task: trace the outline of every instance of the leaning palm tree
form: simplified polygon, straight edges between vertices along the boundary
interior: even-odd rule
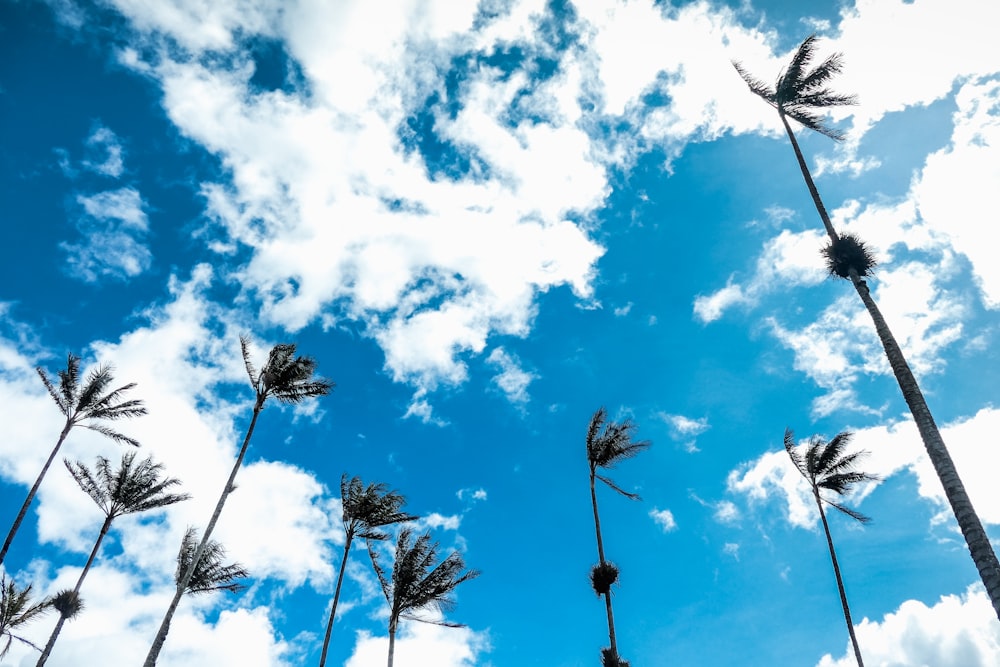
[[[824,529],[850,639],[859,667],[863,667],[862,655],[855,633],[840,569],[824,508],[826,504],[862,523],[867,523],[870,518],[838,502],[822,496],[821,491],[829,491],[841,496],[848,492],[854,485],[862,482],[879,480],[877,476],[856,470],[856,465],[861,458],[867,455],[865,451],[843,454],[853,435],[850,431],[840,432],[828,442],[818,437],[804,444],[805,454],[800,453],[791,430],[785,429],[784,446],[795,466],[808,483],[817,506]]]
[[[235,593],[243,590],[247,587],[237,580],[248,578],[249,574],[243,566],[237,563],[225,563],[225,548],[215,540],[209,540],[187,584],[185,592],[190,595],[205,593],[222,590]],[[182,540],[177,559],[178,566],[175,575],[175,583],[179,584],[186,572],[190,569],[194,554],[200,542],[195,528],[189,526]]]
[[[228,497],[235,488],[235,479],[245,457],[258,417],[268,398],[273,398],[284,404],[296,404],[310,397],[316,397],[328,394],[334,385],[327,379],[314,377],[316,362],[311,357],[295,356],[296,344],[277,344],[271,350],[266,364],[258,371],[250,360],[249,339],[241,336],[240,341],[245,367],[255,394],[255,399],[251,420],[238,456],[197,549],[192,557],[192,563],[197,564],[201,559]],[[171,620],[194,572],[194,567],[189,567],[182,577],[144,663],[144,667],[153,667],[165,641]]]
[[[591,571],[591,582],[596,593],[605,598],[609,631],[610,647],[603,650],[602,662],[607,667],[627,667],[628,663],[622,660],[618,654],[611,597],[611,588],[618,578],[619,570],[611,561],[606,561],[596,494],[596,480],[600,480],[616,492],[630,499],[639,499],[639,495],[625,491],[606,475],[599,473],[598,469],[611,469],[623,460],[630,458],[649,447],[650,441],[632,441],[636,426],[630,419],[620,422],[606,421],[607,415],[605,408],[601,407],[592,416],[586,437],[587,455],[590,474],[590,489],[594,516],[599,562]]]
[[[320,667],[324,667],[339,599],[343,579],[351,546],[355,536],[370,541],[381,541],[387,539],[388,535],[377,528],[414,520],[418,517],[399,511],[405,503],[405,497],[394,491],[390,491],[385,483],[371,483],[365,486],[360,478],[355,476],[349,479],[345,473],[341,480],[342,519],[345,532],[345,545],[320,659]]]
[[[431,620],[414,616],[414,612],[424,609],[448,610],[454,606],[454,600],[448,596],[461,583],[479,576],[478,570],[465,570],[464,560],[454,551],[439,563],[435,564],[439,545],[431,542],[431,533],[426,533],[412,541],[412,529],[405,526],[398,535],[394,561],[390,578],[379,564],[377,554],[369,547],[370,557],[385,597],[390,606],[388,628],[389,638],[388,667],[393,666],[395,636],[399,620],[404,619],[431,623],[448,627],[464,627],[460,624]]]
[[[150,456],[136,463],[134,450],[123,454],[118,470],[112,470],[110,461],[104,457],[98,457],[94,472],[81,462],[72,463],[64,459],[66,467],[82,490],[94,501],[104,514],[105,518],[89,557],[73,589],[61,594],[57,606],[60,616],[37,663],[37,667],[45,664],[66,621],[74,617],[80,610],[80,589],[114,520],[122,516],[162,508],[187,499],[189,495],[168,492],[180,483],[179,479],[162,476],[163,465],[153,462]]]
[[[733,64],[752,92],[776,109],[794,150],[799,167],[830,241],[824,252],[830,273],[851,281],[869,314],[933,466],[942,483],[947,498],[998,617],[1000,619],[1000,563],[960,478],[918,384],[899,346],[870,293],[865,277],[870,276],[874,261],[864,244],[854,235],[839,235],[834,229],[787,118],[793,119],[807,128],[836,140],[844,139],[842,134],[824,123],[818,111],[827,107],[856,103],[855,96],[838,94],[825,87],[829,80],[842,69],[842,54],[834,54],[812,69],[816,38],[814,34],[803,41],[773,88],[752,76],[737,62]]]
[[[8,581],[4,573],[0,578],[0,642],[4,643],[0,651],[0,659],[4,658],[10,649],[14,639],[36,650],[40,650],[35,644],[18,634],[20,629],[48,611],[52,604],[51,599],[46,599],[36,603],[31,603],[31,584],[20,590],[12,579]]]
[[[99,366],[88,374],[82,385],[80,381],[80,358],[69,354],[66,369],[58,372],[59,381],[58,388],[40,366],[36,369],[43,383],[65,418],[64,426],[49,456],[29,492],[0,550],[0,563],[3,562],[12,541],[26,515],[43,479],[72,428],[78,425],[102,434],[117,442],[138,446],[137,441],[112,429],[102,422],[119,420],[145,415],[147,411],[140,400],[123,400],[124,394],[135,387],[135,383],[130,383],[113,390],[106,390],[113,381],[112,367],[108,365]]]

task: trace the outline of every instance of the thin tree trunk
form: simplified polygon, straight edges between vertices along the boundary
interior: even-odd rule
[[[590,488],[592,499],[599,556],[599,561],[601,565],[605,565],[605,560],[598,508],[596,495],[595,478],[594,472],[591,470],[590,484]],[[617,661],[618,658],[616,637],[610,587],[608,592],[604,594],[606,606],[609,634],[610,647]]]
[[[389,637],[388,658],[387,667],[393,667],[394,654],[394,650],[396,627],[395,623],[391,623],[389,629]]]
[[[871,296],[866,282],[851,268],[849,277],[871,317],[898,384],[916,425],[928,455],[941,482],[948,500],[996,614],[1000,620],[1000,564],[978,515],[975,511],[917,382],[899,346]],[[794,134],[780,108],[779,114],[796,156],[799,166],[815,205],[831,241],[839,240],[800,150]]]
[[[37,478],[30,490],[13,524],[0,551],[0,564],[2,564],[14,537],[23,521],[43,479],[72,427],[74,422],[68,417],[66,423],[59,437],[55,446],[49,456]]]
[[[856,637],[838,561],[836,555],[832,538],[827,520],[818,491],[814,488],[814,496],[819,510],[825,533],[842,605],[845,619],[853,648],[859,667],[864,667],[860,648]]]
[[[107,515],[103,524],[98,537],[87,561],[79,577],[73,592],[78,595],[84,580],[88,573],[114,518],[114,515]],[[54,629],[39,659],[36,664],[36,667],[42,667],[46,662],[61,631],[63,625],[68,618],[61,614]]]
[[[258,417],[263,407],[266,396],[260,393],[257,398],[253,411],[252,418],[240,451],[226,484],[220,496],[213,514],[198,546],[194,553],[189,566],[184,572],[178,584],[177,589],[146,658],[143,663],[144,667],[154,667],[166,638],[173,615],[194,573],[195,569],[203,554],[229,494],[233,489],[236,476],[245,457],[255,426]]]
[[[346,565],[353,538],[353,532],[347,531],[344,553],[339,572],[331,611],[325,634],[319,666],[324,667],[326,661],[329,643],[331,636],[344,574],[346,569]]]

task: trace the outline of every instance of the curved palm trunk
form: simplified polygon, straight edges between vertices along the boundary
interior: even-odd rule
[[[259,415],[263,407],[265,396],[259,395],[255,403],[250,424],[237,459],[218,501],[212,516],[199,544],[192,557],[190,565],[177,583],[177,589],[146,658],[143,667],[154,667],[169,631],[170,623],[180,601],[194,573],[196,564],[200,561],[226,501],[234,486],[234,481],[244,459]]]
[[[107,516],[103,524],[98,537],[87,561],[82,571],[74,589],[74,593],[79,594],[80,589],[84,580],[88,573],[113,520],[114,516]],[[61,614],[58,621],[39,659],[36,664],[36,667],[41,667],[45,664],[60,633],[63,625],[68,618]]]
[[[928,455],[941,482],[950,505],[998,618],[1000,620],[1000,564],[978,515],[975,511],[916,380],[898,344],[870,294],[867,284],[852,268],[850,279],[868,311],[902,393],[912,415]],[[800,150],[794,134],[784,115],[779,108],[779,115],[793,147],[799,166],[817,210],[832,242],[839,238],[834,229]]]
[[[389,637],[388,658],[387,667],[393,667],[394,649],[396,629],[396,622],[394,621],[390,623],[389,630]]]
[[[602,566],[606,562],[605,558],[597,503],[594,472],[592,470],[590,478],[590,488],[595,522],[595,526],[599,556],[599,561]],[[618,656],[612,604],[610,590],[604,595],[605,599],[609,632],[610,647],[616,660]]]
[[[55,446],[49,456],[37,478],[30,490],[0,550],[0,564],[2,564],[14,537],[23,521],[43,479],[67,436],[73,425],[72,420],[68,417],[66,423],[59,437]]]
[[[331,612],[327,626],[320,660],[319,667],[324,667],[326,661],[329,643],[331,636],[344,574],[346,569],[346,565],[353,538],[353,533],[348,532],[346,538],[344,552],[336,586]]]
[[[864,667],[860,649],[855,633],[844,586],[829,527],[818,491],[814,489],[814,495],[823,525],[840,596],[846,623],[853,648],[859,667]]]

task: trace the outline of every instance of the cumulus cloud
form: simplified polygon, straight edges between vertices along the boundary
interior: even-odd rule
[[[509,353],[501,347],[497,347],[487,358],[487,361],[500,372],[492,378],[493,383],[497,386],[512,403],[523,405],[527,403],[530,399],[527,389],[530,384],[538,376],[523,370],[517,357]]]
[[[124,149],[118,136],[110,129],[102,125],[98,124],[85,142],[89,155],[82,163],[85,168],[98,174],[112,178],[118,178],[124,173]]]
[[[149,226],[144,203],[138,191],[130,187],[123,187],[116,190],[107,191],[92,195],[79,195],[76,200],[84,212],[77,221],[78,230],[84,238],[76,243],[62,242],[60,246],[67,256],[67,273],[87,282],[94,282],[104,277],[120,280],[125,280],[139,275],[149,269],[152,263],[152,254],[145,242]]]
[[[469,628],[450,628],[428,623],[402,621],[396,638],[394,650],[394,663],[404,667],[417,667],[429,664],[439,665],[443,667],[472,667],[480,654],[489,650],[490,644],[488,632],[477,632]],[[354,651],[344,667],[373,667],[384,664],[388,650],[388,636],[377,636],[364,631],[357,633]]]
[[[649,513],[649,515],[664,533],[675,530],[677,526],[673,513],[668,509],[661,510],[654,508]]]
[[[707,417],[703,417],[695,419],[681,415],[671,414],[662,412],[657,415],[670,427],[671,436],[674,440],[681,441],[683,440],[685,449],[690,453],[700,451],[696,445],[696,437],[710,428]]]

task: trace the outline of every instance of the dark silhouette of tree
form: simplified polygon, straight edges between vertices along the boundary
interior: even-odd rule
[[[114,471],[106,457],[98,457],[94,472],[81,462],[72,463],[64,459],[65,465],[79,486],[94,501],[104,514],[105,518],[93,548],[74,588],[60,594],[54,606],[60,611],[60,616],[37,663],[37,667],[42,667],[50,655],[65,622],[79,613],[82,604],[79,595],[81,587],[114,520],[122,516],[165,507],[190,498],[188,494],[169,493],[170,489],[180,484],[180,480],[162,476],[163,468],[162,464],[155,463],[148,457],[136,463],[135,452],[127,452],[122,457],[120,467]]]
[[[117,442],[138,446],[137,441],[112,429],[102,422],[126,419],[147,414],[141,400],[123,400],[124,394],[136,386],[134,382],[110,391],[106,390],[114,380],[111,365],[100,366],[88,374],[81,386],[80,379],[80,358],[69,354],[66,369],[58,371],[59,385],[55,385],[41,366],[36,369],[43,383],[65,417],[65,423],[56,443],[26,498],[0,550],[0,564],[4,561],[8,550],[48,470],[72,428],[78,425],[102,434]]]
[[[808,128],[836,140],[843,139],[842,134],[824,124],[817,111],[828,107],[856,103],[855,96],[833,93],[825,84],[842,69],[842,54],[834,54],[810,70],[817,36],[813,35],[804,40],[773,88],[752,76],[737,62],[733,64],[752,92],[776,109],[791,143],[801,172],[830,241],[824,252],[831,273],[851,281],[869,314],[933,466],[942,483],[945,493],[997,615],[1000,620],[1000,564],[979,518],[975,511],[917,382],[898,344],[871,295],[865,277],[871,276],[874,260],[863,243],[854,235],[840,235],[835,232],[787,118],[792,118]]]
[[[31,584],[22,589],[18,588],[13,580],[8,580],[5,573],[0,578],[0,642],[4,642],[0,652],[0,660],[6,656],[14,640],[18,641],[37,650],[42,650],[34,644],[19,634],[20,629],[48,611],[53,603],[49,598],[36,603],[31,602]]]
[[[415,616],[414,612],[424,609],[450,610],[454,605],[454,600],[448,596],[461,583],[479,576],[478,570],[465,570],[464,560],[454,551],[439,563],[435,564],[439,545],[431,542],[430,532],[424,534],[413,541],[411,528],[404,527],[398,535],[394,561],[390,578],[379,564],[377,554],[369,547],[369,554],[384,595],[390,606],[388,629],[389,634],[388,667],[393,666],[395,636],[399,620],[404,619],[431,623],[447,627],[464,627],[460,624],[442,621],[435,621]]]
[[[618,567],[606,559],[605,554],[596,494],[596,480],[600,480],[616,492],[630,499],[637,500],[639,495],[622,490],[611,478],[597,471],[612,469],[620,462],[634,456],[650,446],[650,441],[632,441],[636,426],[629,419],[621,422],[607,421],[606,409],[602,406],[592,416],[586,437],[587,455],[590,474],[590,489],[594,516],[599,562],[591,571],[591,583],[596,593],[605,598],[610,642],[610,648],[602,650],[602,662],[605,667],[627,667],[628,663],[620,658],[618,653],[611,597],[611,587],[617,581],[619,573]]]
[[[804,443],[805,455],[799,453],[792,430],[785,430],[784,446],[795,466],[809,484],[820,515],[828,546],[848,631],[859,667],[864,667],[860,648],[855,633],[840,569],[824,507],[824,503],[862,523],[870,522],[870,518],[835,501],[821,495],[821,490],[831,491],[839,496],[846,494],[855,484],[867,481],[877,481],[877,476],[857,470],[855,464],[868,453],[861,451],[844,455],[853,434],[847,431],[839,433],[828,442],[818,437]]]
[[[192,563],[199,563],[229,495],[235,488],[235,479],[245,457],[258,417],[268,398],[273,398],[284,404],[296,404],[308,398],[327,395],[334,385],[330,380],[314,377],[316,362],[311,357],[295,356],[296,344],[278,344],[271,349],[267,362],[259,372],[250,360],[249,339],[241,336],[240,341],[245,367],[255,394],[255,400],[250,423],[236,461],[225,485],[199,545],[192,557]],[[171,620],[193,574],[193,567],[182,575],[176,591],[144,662],[144,667],[153,667],[165,641]]]
[[[405,503],[405,497],[394,491],[390,491],[385,483],[371,483],[365,487],[360,477],[349,478],[344,473],[341,480],[342,517],[345,533],[345,546],[336,584],[335,593],[325,635],[320,661],[320,667],[325,665],[343,579],[351,546],[355,536],[370,541],[380,541],[388,539],[388,535],[377,528],[414,520],[418,517],[399,511]]]
[[[205,593],[223,590],[235,593],[245,590],[246,586],[237,580],[248,578],[249,574],[243,566],[237,563],[225,564],[226,549],[216,540],[209,540],[187,584],[185,592],[190,595]],[[195,528],[189,526],[182,540],[177,559],[178,566],[175,575],[175,583],[179,585],[185,573],[190,569],[194,554],[200,542]]]

